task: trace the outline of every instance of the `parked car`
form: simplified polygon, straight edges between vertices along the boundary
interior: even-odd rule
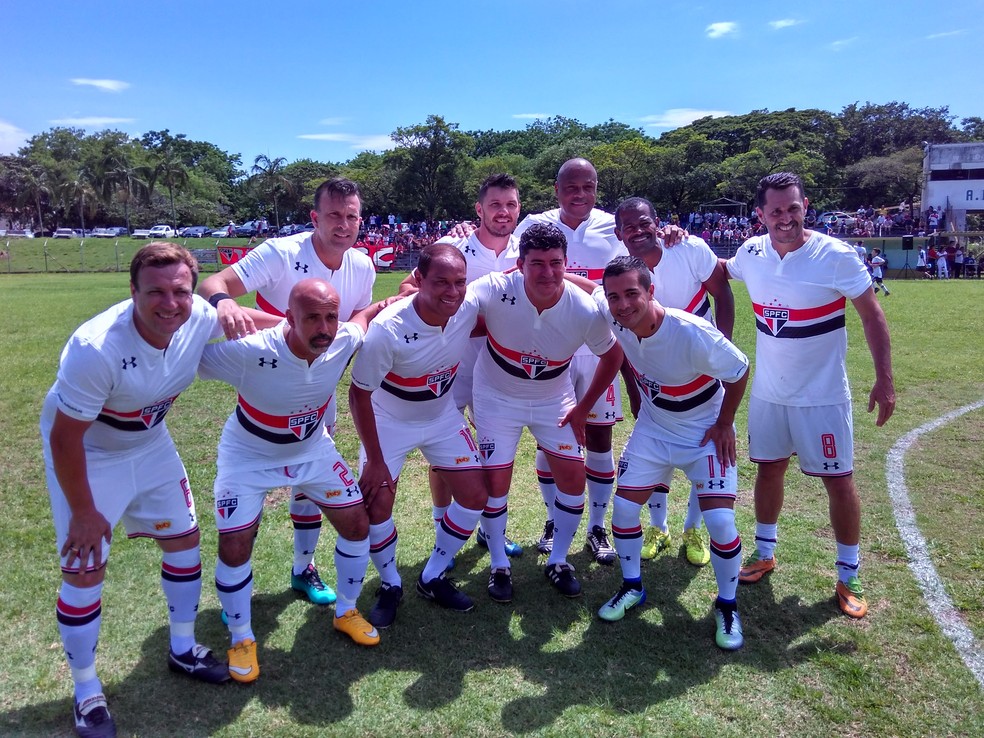
[[[170,225],[161,224],[153,226],[150,230],[148,237],[151,238],[174,238],[176,234],[173,228]]]
[[[829,211],[821,214],[818,219],[817,223],[828,224],[840,223],[845,227],[852,227],[856,221],[856,216],[840,211]]]
[[[83,236],[82,232],[78,229],[64,228],[59,228],[53,233],[53,238],[63,238],[67,239],[78,238],[82,238]]]
[[[247,221],[235,228],[236,235],[239,237],[252,237],[257,235],[258,231],[257,226],[259,221],[253,220],[251,221]]]
[[[130,236],[126,227],[122,226],[116,226],[114,227],[109,227],[105,229],[106,235],[107,238],[124,237]]]
[[[235,235],[235,226],[233,223],[227,224],[229,225],[220,226],[215,229],[211,231],[210,236],[214,238],[220,238],[229,237],[228,229],[231,225],[233,228],[233,232]]]
[[[292,234],[300,233],[305,231],[305,226],[298,224],[288,224],[283,226],[282,226],[278,232],[278,235],[283,236],[294,235]]]
[[[210,229],[204,226],[189,226],[179,230],[178,235],[184,238],[200,238],[204,237],[210,233]]]

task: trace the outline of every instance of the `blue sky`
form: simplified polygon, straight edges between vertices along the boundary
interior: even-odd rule
[[[14,153],[26,138],[60,124],[95,132],[109,127],[134,135],[166,128],[241,155],[247,165],[258,155],[342,162],[364,149],[387,149],[394,128],[423,122],[429,114],[440,114],[464,130],[521,129],[537,116],[564,115],[592,125],[613,118],[656,135],[703,115],[814,107],[838,112],[849,103],[902,101],[916,107],[947,105],[958,118],[984,115],[980,44],[984,31],[984,0],[868,2],[685,2],[649,0],[500,0],[496,3],[470,3],[465,0],[332,2],[185,0],[150,3],[103,0],[7,0],[0,8],[3,37],[0,55],[0,153]]]

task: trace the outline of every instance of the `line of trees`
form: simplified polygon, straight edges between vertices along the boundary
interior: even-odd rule
[[[381,153],[363,152],[344,164],[257,156],[247,167],[239,155],[167,130],[151,131],[136,139],[113,129],[91,134],[79,129],[57,127],[31,138],[16,156],[0,157],[0,217],[46,229],[117,224],[133,227],[160,222],[174,225],[213,224],[263,217],[275,224],[306,221],[314,188],[326,178],[342,174],[361,184],[366,213],[399,213],[406,219],[468,217],[479,181],[492,172],[505,171],[518,178],[526,211],[545,210],[553,205],[552,181],[561,162],[578,155],[592,160],[599,173],[599,204],[609,209],[629,194],[647,196],[662,211],[685,213],[721,196],[751,204],[755,184],[762,175],[783,169],[799,172],[815,205],[823,209],[889,205],[919,197],[923,143],[984,142],[984,118],[963,118],[958,127],[948,108],[912,108],[903,102],[850,104],[838,114],[817,110],[754,111],[744,115],[702,119],[654,138],[637,128],[612,120],[592,127],[562,115],[532,122],[523,130],[461,131],[458,125],[433,114],[420,124],[397,128],[391,135],[395,148]]]

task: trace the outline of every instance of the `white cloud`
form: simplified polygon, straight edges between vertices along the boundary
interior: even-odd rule
[[[118,80],[104,79],[78,78],[74,78],[70,80],[74,85],[87,86],[91,86],[106,92],[119,92],[130,87],[130,83]]]
[[[352,149],[362,151],[366,150],[375,151],[385,150],[394,148],[395,144],[388,134],[374,134],[366,135],[346,133],[316,133],[314,134],[302,134],[297,136],[298,138],[308,140],[348,143]]]
[[[335,126],[340,125],[348,119],[341,117],[327,117],[329,118],[324,118],[318,121],[318,125]]]
[[[738,33],[738,24],[734,22],[716,22],[707,26],[705,30],[707,36],[712,39],[720,38],[728,35],[732,35]]]
[[[966,34],[964,30],[955,30],[953,31],[943,32],[931,34],[926,36],[926,39],[931,40],[942,38],[957,36]]]
[[[849,38],[835,41],[830,44],[830,48],[835,51],[839,51],[852,44],[858,40],[857,36]]]
[[[775,30],[779,30],[801,24],[802,21],[794,19],[780,19],[782,20],[770,21],[768,25]]]
[[[11,155],[15,154],[18,148],[25,144],[28,138],[28,133],[15,125],[4,120],[0,119],[0,155]]]
[[[134,123],[136,119],[132,118],[106,117],[70,117],[68,118],[54,119],[50,121],[52,124],[68,126],[89,127],[98,127],[122,124]]]
[[[715,117],[720,117],[732,115],[732,111],[714,110],[705,110],[689,108],[676,108],[667,110],[660,114],[645,116],[640,119],[647,127],[673,129],[688,125],[694,121],[708,116]]]
[[[511,117],[514,119],[528,119],[532,120],[541,119],[546,119],[552,117],[552,114],[548,113],[520,113],[518,114],[513,114]]]

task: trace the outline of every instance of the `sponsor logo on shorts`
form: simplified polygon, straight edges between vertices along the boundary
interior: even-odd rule
[[[695,485],[696,490],[700,490],[704,489],[704,484],[701,482],[696,482]]]
[[[164,520],[166,521],[159,521],[154,523],[154,529],[157,531],[168,530],[171,526],[171,521]]]
[[[769,328],[773,335],[777,335],[785,324],[789,319],[789,310],[776,308],[763,308],[762,312],[763,320]]]
[[[238,507],[238,498],[236,497],[231,498],[216,500],[216,508],[218,516],[222,519],[230,519]]]
[[[455,459],[456,465],[467,463],[472,460],[473,457],[469,456],[460,456]]]
[[[489,460],[493,454],[495,449],[495,442],[482,442],[478,444],[481,455],[484,460]]]
[[[325,498],[329,499],[341,496],[341,490],[329,490],[325,492]]]
[[[558,446],[558,450],[563,451],[569,451],[573,449],[572,445],[568,444],[559,444]]]
[[[598,415],[597,413],[592,411],[591,413],[590,411],[587,417],[590,419],[595,419],[599,416]]]

